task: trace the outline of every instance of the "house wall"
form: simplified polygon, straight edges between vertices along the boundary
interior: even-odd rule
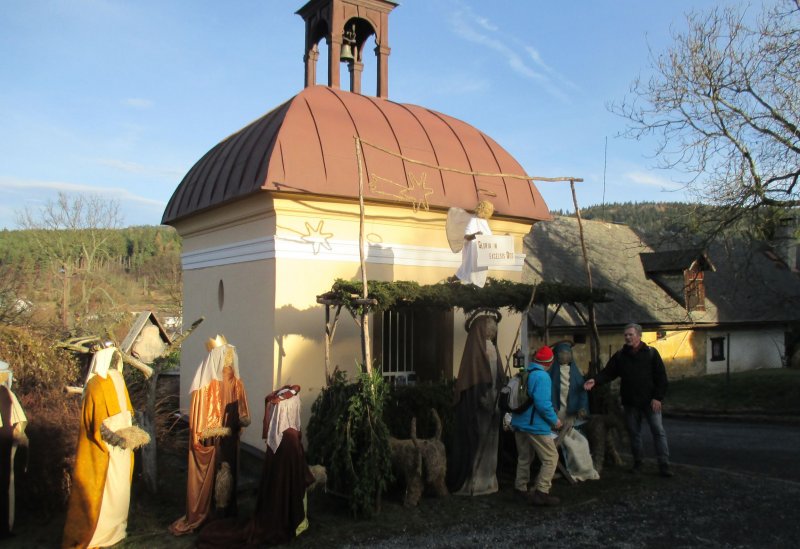
[[[785,327],[780,327],[755,330],[709,331],[706,336],[707,345],[706,362],[706,370],[707,374],[726,373],[729,364],[731,372],[763,368],[780,368],[784,366],[785,344]],[[712,351],[711,338],[726,338],[724,343],[726,360],[711,361]],[[730,338],[730,347],[728,350],[728,338]]]
[[[252,426],[244,431],[245,440],[255,445],[260,437],[264,390],[270,386],[275,364],[271,338],[265,338],[264,333],[274,333],[275,286],[275,258],[270,256],[256,237],[272,233],[275,225],[271,200],[240,201],[210,213],[200,214],[175,225],[183,240],[183,307],[187,325],[201,317],[206,319],[183,344],[181,352],[180,408],[186,414],[189,408],[189,388],[197,368],[207,354],[205,341],[219,333],[224,335],[237,349],[241,376],[247,392],[252,418]]]
[[[657,331],[643,332],[643,341],[657,349],[665,365],[668,377],[671,380],[701,375],[705,374],[705,347],[706,341],[703,332],[690,330],[663,330],[660,338]]]
[[[784,366],[786,327],[750,329],[728,331],[716,330],[663,330],[659,338],[659,331],[643,331],[642,340],[657,349],[664,362],[669,379],[677,379],[708,374],[726,373],[728,360],[712,361],[712,348],[711,339],[719,337],[725,338],[725,355],[730,357],[730,371],[734,372],[761,368],[779,368]],[[600,349],[601,367],[605,365],[612,354],[622,347],[624,340],[620,329],[619,333],[600,333]],[[579,344],[574,347],[574,356],[577,364],[584,373],[588,371],[590,359],[590,350],[588,344]],[[566,339],[571,341],[572,335],[567,333],[551,336],[550,344]],[[541,339],[534,336],[530,338],[531,349],[542,345]],[[727,346],[727,337],[730,337],[730,352]]]
[[[262,449],[260,422],[264,412],[264,396],[285,383],[299,384],[302,388],[303,408],[302,421],[307,423],[313,401],[325,383],[324,342],[325,308],[316,303],[316,296],[328,291],[336,278],[360,280],[359,247],[359,209],[357,204],[263,194],[194,216],[175,225],[183,239],[184,295],[184,315],[188,323],[203,315],[206,319],[184,345],[181,367],[181,409],[189,410],[188,390],[195,370],[206,354],[204,341],[222,332],[238,350],[241,376],[247,389],[253,425],[242,433],[244,442]],[[378,280],[414,280],[421,284],[435,284],[452,275],[460,264],[460,254],[450,251],[445,234],[446,212],[432,212],[413,208],[370,204],[366,207],[365,233],[368,278]],[[342,310],[331,350],[331,363],[354,377],[361,357],[360,332],[348,313]],[[531,226],[523,222],[490,220],[494,234],[511,234],[515,237],[516,265],[488,272],[491,277],[520,281],[522,268],[522,239]],[[519,325],[519,315],[505,314],[499,327],[498,342],[502,355],[508,355]],[[454,372],[456,376],[466,338],[463,312],[454,314],[453,341]],[[220,302],[219,285],[224,288],[224,300]]]
[[[702,332],[698,333],[691,330],[667,330],[662,332],[659,338],[659,331],[643,331],[642,340],[657,349],[662,357],[669,379],[677,379],[691,376],[702,375],[705,371],[705,348],[706,340]],[[600,332],[600,368],[604,367],[612,355],[625,344],[621,328],[618,332]],[[573,355],[580,370],[585,373],[589,371],[590,357],[590,349],[588,343],[575,345],[573,351]],[[550,345],[562,340],[572,340],[572,334],[559,334],[550,337]],[[543,344],[539,338],[535,337],[531,339],[532,349]]]

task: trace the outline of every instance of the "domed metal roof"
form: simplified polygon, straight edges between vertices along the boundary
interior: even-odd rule
[[[467,123],[423,107],[399,103],[322,86],[310,86],[294,97],[215,146],[198,161],[180,183],[166,207],[162,220],[165,224],[251,194],[266,191],[330,197],[350,200],[358,198],[359,177],[355,135],[363,140],[364,200],[404,204],[414,208],[446,209],[454,205],[471,211],[480,199],[493,202],[496,216],[536,220],[550,219],[547,206],[535,186],[529,181],[507,177],[462,174],[430,167],[439,166],[466,172],[499,173],[524,176],[525,172],[516,160],[492,139]]]

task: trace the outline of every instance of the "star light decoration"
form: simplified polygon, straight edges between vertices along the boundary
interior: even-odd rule
[[[421,207],[427,211],[429,208],[428,197],[434,193],[434,190],[427,185],[427,173],[423,172],[418,176],[411,172],[408,173],[408,185],[399,184],[389,179],[381,177],[373,173],[371,175],[368,183],[371,191],[375,194],[387,196],[407,202],[411,202],[413,210],[416,213]]]
[[[306,233],[300,236],[301,240],[312,245],[314,255],[318,254],[321,246],[330,251],[333,249],[327,240],[333,236],[333,233],[327,233],[323,231],[324,220],[319,220],[315,229],[309,222],[305,221]]]

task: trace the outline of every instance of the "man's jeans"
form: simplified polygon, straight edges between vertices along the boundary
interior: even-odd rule
[[[666,433],[663,427],[662,418],[662,414],[654,412],[648,404],[645,408],[640,408],[625,406],[624,408],[626,424],[630,438],[632,454],[635,462],[640,462],[643,457],[641,430],[641,422],[643,417],[647,420],[652,434],[656,454],[659,464],[669,464],[669,451],[667,441]]]

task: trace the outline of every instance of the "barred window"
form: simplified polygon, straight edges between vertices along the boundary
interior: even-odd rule
[[[449,311],[390,310],[375,316],[375,339],[373,346],[373,353],[379,360],[383,375],[392,385],[405,385],[414,384],[419,381],[440,381],[452,376],[453,312]]]

